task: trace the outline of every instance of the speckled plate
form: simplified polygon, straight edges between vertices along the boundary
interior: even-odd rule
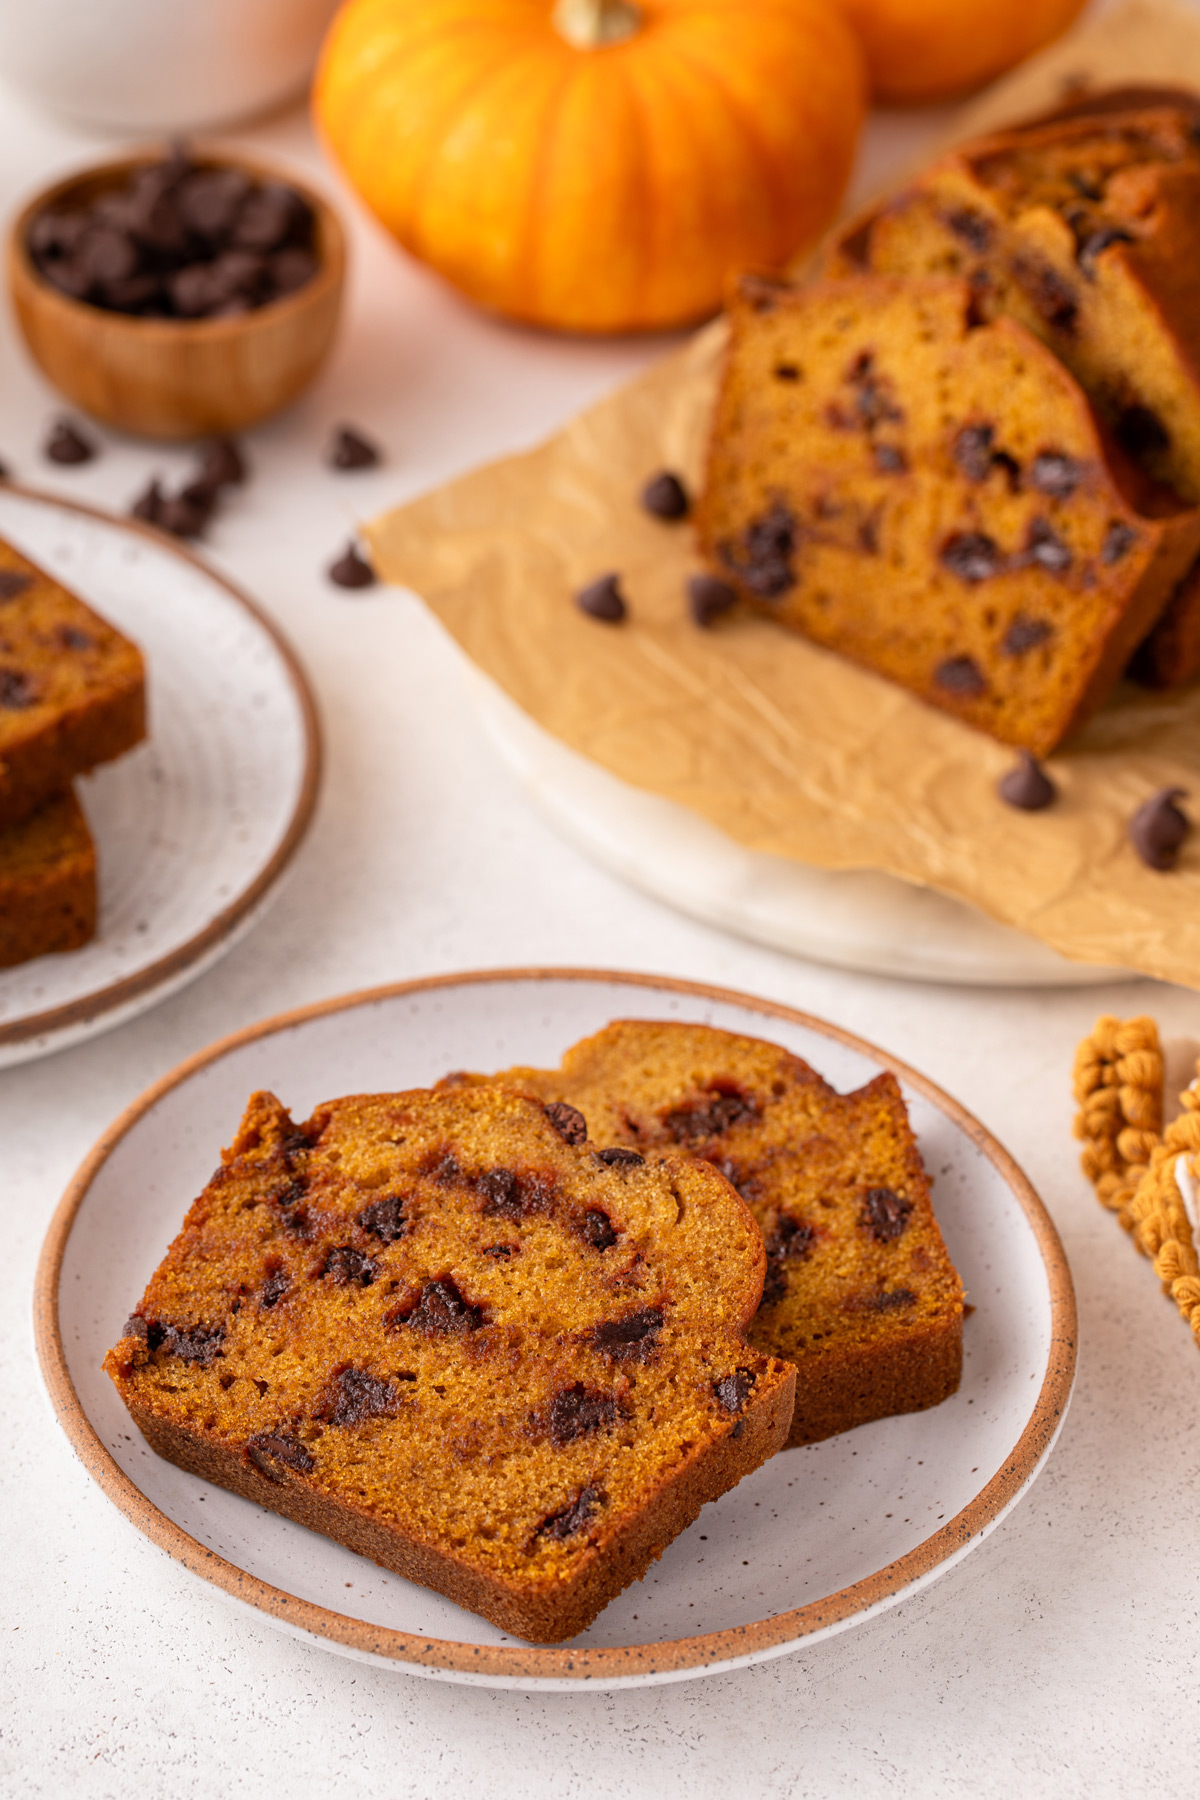
[[[1069,1272],[1054,1226],[1019,1168],[983,1127],[923,1077],[835,1027],[767,1001],[661,977],[533,969],[442,977],[350,996],[268,1021],[215,1045],[168,1075],[117,1121],[88,1157],[59,1206],[43,1250],[35,1291],[38,1350],[51,1399],[74,1448],[106,1493],[145,1534],[218,1590],[296,1635],[373,1664],[460,1682],[525,1689],[629,1686],[683,1679],[757,1662],[852,1625],[896,1603],[959,1563],[1023,1495],[1050,1452],[1068,1405],[1075,1367],[1075,1304]],[[451,1068],[553,1063],[573,1040],[620,1016],[691,1020],[772,1038],[810,1061],[843,1091],[890,1067],[901,1078],[934,1187],[938,1217],[975,1309],[965,1327],[965,1371],[960,1393],[933,1411],[875,1423],[818,1445],[783,1452],[714,1504],[583,1634],[567,1646],[532,1647],[329,1541],[178,1469],[148,1450],[99,1365],[255,1088],[272,1087],[299,1116],[332,1094],[418,1086]]]
[[[316,797],[320,755],[315,710],[301,669],[277,631],[242,594],[186,550],[147,528],[66,502],[0,484],[0,533],[136,641],[146,659],[150,736],[139,748],[76,784],[97,844],[101,911],[96,938],[80,951],[43,957],[0,973],[0,1067],[27,1061],[111,1027],[155,1004],[212,965],[262,915],[307,827]]]

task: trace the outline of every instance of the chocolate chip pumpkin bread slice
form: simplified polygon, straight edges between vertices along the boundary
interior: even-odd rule
[[[48,802],[29,818],[0,832],[0,968],[11,967],[46,954],[75,950],[90,941],[95,931],[97,904],[95,848],[84,813],[74,793],[70,791]]]
[[[0,828],[19,822],[68,787],[73,777],[124,753],[146,736],[145,680],[142,656],[133,644],[64,587],[0,539]]]
[[[798,1374],[789,1444],[809,1443],[868,1421],[937,1405],[957,1389],[961,1373],[963,1295],[932,1209],[929,1185],[898,1083],[885,1072],[854,1093],[839,1095],[806,1063],[774,1044],[702,1026],[667,1022],[617,1021],[569,1050],[558,1070],[515,1068],[493,1077],[450,1076],[449,1083],[496,1079],[566,1109],[578,1136],[619,1156],[634,1148],[647,1158],[686,1156],[719,1169],[743,1195],[762,1231],[768,1258],[763,1297],[749,1336],[761,1351],[794,1362]]]
[[[333,1538],[530,1640],[555,1642],[579,1632],[713,1500],[784,1443],[792,1413],[795,1370],[745,1341],[767,1265],[750,1210],[716,1170],[683,1157],[645,1164],[636,1154],[599,1155],[532,1098],[482,1086],[438,1094],[422,1091],[333,1100],[297,1126],[272,1094],[255,1094],[223,1163],[195,1203],[104,1366],[152,1448],[179,1465]]]
[[[963,282],[872,276],[797,289],[744,281],[732,303],[730,349],[714,420],[706,484],[698,509],[698,540],[711,569],[760,610],[1000,739],[1041,755],[1050,751],[1104,700],[1200,547],[1200,512],[1145,475],[1108,443],[1077,381],[1036,337],[1010,317],[976,325],[971,289]]]

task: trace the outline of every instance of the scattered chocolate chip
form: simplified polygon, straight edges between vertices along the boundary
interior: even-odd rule
[[[448,1276],[425,1284],[411,1306],[394,1314],[390,1323],[409,1327],[430,1336],[460,1335],[480,1328],[486,1323],[484,1308],[467,1303],[453,1279]]]
[[[584,1212],[581,1227],[582,1234],[588,1243],[598,1251],[605,1251],[617,1242],[617,1235],[607,1214],[600,1208],[589,1208]]]
[[[598,1160],[610,1167],[628,1167],[642,1165],[645,1159],[641,1154],[632,1149],[619,1146],[613,1146],[597,1151]]]
[[[579,1145],[587,1141],[587,1128],[586,1119],[580,1110],[564,1101],[552,1101],[543,1108],[552,1127],[564,1141],[572,1145]]]
[[[11,469],[7,463],[0,459],[0,482],[7,482],[11,477]]]
[[[1028,751],[1020,750],[1018,763],[999,780],[997,790],[1001,798],[1008,804],[1020,810],[1035,811],[1044,809],[1052,804],[1057,796],[1056,788],[1039,763]]]
[[[901,1309],[915,1303],[916,1295],[912,1290],[902,1287],[888,1291],[880,1291],[864,1295],[851,1296],[843,1303],[845,1311],[878,1313]]]
[[[502,1167],[494,1167],[483,1172],[478,1179],[477,1186],[483,1198],[483,1211],[485,1216],[499,1216],[515,1221],[521,1217],[525,1209],[524,1203],[523,1184],[514,1172]]]
[[[951,232],[975,254],[982,255],[988,251],[993,240],[994,233],[992,224],[985,216],[969,208],[961,208],[945,214],[945,222]]]
[[[873,461],[877,471],[886,474],[897,474],[906,472],[908,468],[907,454],[901,447],[885,443],[875,443],[872,448]]]
[[[881,1243],[894,1241],[903,1235],[913,1209],[913,1202],[888,1187],[869,1187],[864,1196],[862,1210],[863,1221],[875,1241]]]
[[[755,1384],[755,1376],[752,1371],[744,1368],[738,1368],[735,1372],[725,1376],[714,1384],[714,1393],[718,1403],[727,1413],[736,1414],[741,1412]]]
[[[687,594],[690,613],[696,625],[707,628],[732,609],[736,605],[738,596],[735,589],[728,583],[716,577],[704,574],[689,576],[687,583]]]
[[[197,504],[180,494],[175,496],[163,496],[159,501],[154,522],[163,530],[174,536],[184,540],[196,538],[202,533],[209,519],[211,508]]]
[[[520,1244],[498,1243],[483,1248],[480,1254],[497,1259],[506,1259],[520,1253]]]
[[[279,1478],[264,1459],[282,1463],[299,1473],[308,1474],[315,1468],[315,1461],[303,1444],[289,1434],[273,1433],[257,1433],[248,1440],[246,1447],[247,1455],[263,1475],[276,1482]]]
[[[764,599],[776,599],[796,584],[792,561],[797,539],[797,527],[794,515],[782,501],[776,501],[767,512],[746,526],[737,544],[722,543],[718,550],[726,565],[754,594]]]
[[[761,1306],[773,1306],[785,1297],[787,1289],[787,1274],[783,1266],[785,1262],[801,1260],[809,1254],[816,1237],[815,1229],[810,1223],[787,1213],[778,1213],[772,1233],[766,1242],[767,1264]]]
[[[0,603],[11,600],[28,590],[33,581],[33,576],[21,571],[12,569],[0,569]]]
[[[955,532],[946,539],[940,551],[940,561],[954,575],[968,584],[977,584],[1000,573],[1003,562],[1001,553],[995,542],[985,534],[974,532]]]
[[[80,652],[96,649],[96,643],[93,637],[73,626],[66,625],[58,627],[57,640],[62,649]]]
[[[1071,567],[1073,556],[1069,546],[1044,518],[1034,518],[1030,523],[1025,549],[1022,554],[1022,561],[1036,564],[1054,574],[1063,574]]]
[[[1115,430],[1119,442],[1128,454],[1136,459],[1165,452],[1170,446],[1170,436],[1158,415],[1145,405],[1135,404],[1125,408],[1117,420]]]
[[[136,1339],[148,1345],[151,1349],[156,1348],[161,1343],[163,1334],[160,1327],[154,1326],[141,1315],[135,1314],[128,1318],[122,1330],[123,1337]],[[152,1335],[156,1337],[157,1342],[151,1343]]]
[[[1129,826],[1130,841],[1141,860],[1149,867],[1161,871],[1169,871],[1175,867],[1180,849],[1191,828],[1190,820],[1175,802],[1186,794],[1184,789],[1167,786],[1142,804],[1134,814]]]
[[[1074,330],[1077,320],[1078,302],[1074,289],[1049,265],[1029,257],[1015,257],[1012,264],[1013,277],[1037,312],[1053,328],[1069,334]]]
[[[801,372],[796,365],[788,363],[780,363],[773,368],[773,375],[775,379],[790,383],[797,383],[801,377]]]
[[[721,1135],[735,1124],[758,1117],[760,1109],[754,1096],[738,1091],[727,1091],[717,1089],[702,1101],[675,1108],[663,1115],[662,1123],[674,1139],[679,1143],[700,1141]]]
[[[986,691],[986,681],[976,661],[970,655],[959,655],[945,659],[935,670],[934,678],[938,685],[949,693],[967,698],[977,698]]]
[[[166,499],[160,480],[155,476],[133,503],[130,509],[131,516],[152,524],[159,524],[161,510]]]
[[[401,1196],[391,1195],[371,1203],[358,1214],[357,1222],[361,1228],[389,1244],[399,1241],[405,1234],[408,1227],[404,1212],[404,1201]]]
[[[1077,260],[1082,270],[1090,279],[1094,279],[1096,258],[1110,246],[1120,243],[1131,243],[1135,241],[1131,234],[1113,226],[1106,226],[1087,235],[1077,249]]]
[[[335,434],[328,456],[329,467],[343,471],[355,471],[378,466],[382,459],[379,449],[359,432],[349,427],[342,427]]]
[[[589,1484],[567,1505],[543,1519],[534,1532],[534,1539],[543,1536],[559,1541],[563,1541],[578,1534],[589,1522],[596,1511],[604,1504],[607,1497],[599,1487]]]
[[[904,415],[894,400],[891,381],[877,374],[874,353],[865,350],[858,355],[848,371],[846,379],[855,390],[854,406],[858,421],[869,433],[882,423],[903,421]]]
[[[1084,479],[1084,466],[1076,459],[1063,452],[1055,451],[1044,451],[1037,454],[1030,465],[1029,478],[1031,485],[1039,491],[1053,498],[1068,499]]]
[[[207,487],[216,490],[226,486],[241,485],[247,478],[248,470],[244,454],[236,442],[228,437],[221,437],[212,441],[203,454],[199,476],[199,480]]]
[[[357,1425],[372,1418],[395,1415],[402,1405],[401,1396],[392,1383],[372,1375],[367,1371],[350,1367],[342,1371],[330,1382],[318,1415],[332,1425],[342,1427]]]
[[[994,427],[989,424],[963,426],[956,434],[952,446],[953,459],[966,478],[973,483],[983,483],[991,472],[993,461]]]
[[[610,573],[587,585],[575,595],[576,606],[589,617],[608,623],[620,623],[626,618],[628,609],[626,601],[621,591],[618,574]]]
[[[44,453],[49,460],[63,466],[84,464],[94,459],[97,454],[96,446],[77,429],[71,421],[61,418],[54,424],[44,446]]]
[[[1050,622],[1019,613],[1009,626],[1002,641],[1002,651],[1009,656],[1020,656],[1048,641],[1055,635]]]
[[[375,585],[377,577],[369,562],[365,560],[355,544],[351,542],[341,557],[334,561],[327,570],[328,577],[334,584],[346,589],[362,589]]]
[[[232,244],[239,247],[264,251],[280,249],[289,239],[295,240],[307,231],[311,236],[312,222],[311,210],[300,194],[281,183],[269,182],[257,186],[246,198],[238,213],[231,235]]]
[[[1098,557],[1102,565],[1111,566],[1122,559],[1136,542],[1138,534],[1128,525],[1120,521],[1112,521],[1109,526]]]
[[[666,521],[674,521],[686,517],[690,509],[688,494],[680,478],[670,471],[662,471],[649,480],[643,488],[640,497],[643,508],[654,517]]]
[[[581,1382],[554,1394],[548,1412],[549,1435],[556,1445],[563,1446],[612,1424],[620,1416],[621,1408],[616,1397],[588,1388]]]
[[[25,710],[36,704],[38,696],[37,684],[27,672],[19,669],[0,667],[0,707],[9,710]]]
[[[219,1354],[226,1334],[223,1326],[210,1326],[199,1325],[183,1328],[167,1325],[163,1331],[163,1345],[167,1352],[186,1362],[209,1367]]]
[[[656,1351],[664,1320],[663,1310],[658,1307],[648,1307],[615,1320],[601,1322],[585,1334],[583,1338],[613,1362],[648,1362]]]
[[[321,1274],[339,1285],[370,1286],[378,1276],[379,1268],[372,1258],[349,1244],[330,1248]]]
[[[274,1272],[268,1276],[260,1291],[260,1303],[262,1307],[270,1309],[276,1306],[290,1288],[290,1278],[286,1271],[281,1269]]]

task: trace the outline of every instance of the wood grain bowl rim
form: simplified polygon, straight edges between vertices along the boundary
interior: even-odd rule
[[[31,196],[8,229],[9,282],[15,291],[18,284],[36,296],[38,306],[58,308],[85,328],[90,324],[107,332],[127,332],[142,342],[154,341],[165,347],[246,337],[324,301],[344,285],[346,262],[346,235],[333,204],[301,176],[289,169],[217,143],[198,141],[189,145],[189,153],[199,166],[229,167],[291,187],[305,199],[315,213],[318,268],[314,276],[291,294],[241,314],[215,319],[154,319],[110,311],[71,296],[49,281],[34,262],[27,241],[32,217],[74,190],[162,159],[162,147],[145,146],[68,173]]]
[[[491,969],[426,977],[363,990],[284,1012],[236,1032],[191,1056],[143,1093],[98,1140],[69,1185],[51,1221],[35,1273],[34,1322],[37,1353],[52,1405],[78,1457],[110,1499],[159,1548],[237,1601],[267,1613],[292,1631],[325,1639],[355,1655],[389,1660],[416,1673],[496,1679],[509,1686],[612,1684],[698,1675],[799,1646],[805,1637],[852,1623],[857,1616],[887,1605],[952,1562],[999,1520],[1034,1473],[1055,1439],[1070,1397],[1076,1361],[1076,1304],[1069,1267],[1056,1229],[1037,1193],[1012,1157],[975,1117],[926,1077],[852,1033],[781,1003],[698,982],[616,970],[532,967]],[[1045,1267],[1052,1315],[1046,1373],[1027,1423],[997,1472],[963,1510],[905,1555],[837,1593],[749,1624],[678,1639],[618,1647],[495,1645],[443,1640],[370,1624],[289,1594],[210,1551],[163,1513],[118,1466],[84,1412],[67,1367],[58,1308],[60,1271],[74,1220],[98,1173],[121,1141],[162,1098],[205,1068],[247,1044],[322,1017],[405,996],[455,987],[518,981],[616,982],[739,1007],[816,1032],[889,1069],[954,1123],[995,1167],[1021,1207]]]
[[[173,982],[238,930],[284,874],[305,836],[316,805],[322,776],[323,748],[317,707],[308,679],[294,650],[273,620],[230,579],[170,536],[141,521],[116,515],[97,506],[5,481],[0,491],[90,517],[144,538],[196,568],[220,587],[252,618],[272,642],[299,710],[304,748],[304,766],[292,812],[272,855],[242,892],[190,938],[144,968],[55,1007],[0,1024],[0,1047],[18,1045],[95,1021],[152,990]]]

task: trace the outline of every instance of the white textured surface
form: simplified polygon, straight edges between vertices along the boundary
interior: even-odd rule
[[[878,1074],[878,1063],[820,1034],[742,1007],[608,980],[471,982],[374,1001],[296,1024],[232,1049],[165,1094],[127,1133],[98,1172],[75,1219],[62,1263],[60,1317],[67,1365],[86,1415],[119,1466],[164,1515],[235,1566],[292,1595],[375,1625],[436,1639],[497,1646],[513,1640],[447,1600],[375,1569],[354,1554],[158,1459],[135,1430],[100,1363],[178,1226],[181,1195],[198,1192],[209,1175],[213,1146],[229,1138],[249,1092],[268,1085],[299,1119],[328,1097],[331,1068],[344,1092],[372,1092],[420,1085],[446,1069],[554,1064],[564,1048],[617,1017],[684,1019],[750,1035],[767,1032],[846,1091]],[[954,1397],[928,1412],[883,1421],[772,1460],[703,1512],[640,1583],[626,1589],[573,1644],[604,1647],[648,1644],[751,1624],[841,1592],[914,1550],[967,1507],[1008,1463],[1039,1399],[1054,1335],[1046,1276],[1036,1237],[1008,1183],[972,1140],[933,1104],[914,1091],[908,1105],[934,1185],[934,1201],[947,1245],[976,1308],[965,1326],[963,1382]],[[943,1574],[941,1563],[906,1590],[897,1578],[886,1605]],[[984,1541],[979,1535],[946,1547],[944,1561],[953,1563]]]
[[[198,984],[120,1031],[56,1058],[0,1074],[0,1197],[5,1223],[0,1315],[3,1368],[0,1789],[16,1797],[341,1800],[561,1797],[804,1800],[869,1796],[966,1800],[1183,1800],[1194,1791],[1200,1578],[1196,1515],[1200,1358],[1171,1304],[1077,1173],[1067,1081],[1073,1045],[1100,1010],[1155,1013],[1170,1036],[1196,1036],[1198,996],[1154,984],[1042,993],[922,987],[809,966],[682,918],[598,872],[541,825],[495,764],[471,712],[458,663],[417,603],[391,593],[347,599],[317,577],[353,518],[547,429],[653,353],[650,347],[558,343],[482,321],[360,227],[347,335],[323,384],[286,420],[255,435],[259,480],[215,528],[211,551],[271,608],[308,659],[329,727],[329,777],[313,834],[271,919]],[[1063,1438],[1029,1497],[955,1575],[859,1629],[751,1671],[658,1691],[530,1698],[385,1676],[295,1643],[228,1607],[136,1534],[75,1462],[38,1390],[28,1317],[32,1271],[47,1219],[82,1152],[131,1098],[184,1055],[256,1016],[353,987],[424,972],[526,961],[588,962],[669,972],[746,988],[822,1014],[904,1055],[974,1109],[1023,1164],[1057,1220],[1073,1266],[1082,1312],[1080,1379]],[[26,479],[125,506],[153,466],[184,462],[114,441],[102,461],[72,473],[41,466],[35,448],[56,401],[28,367],[8,323],[0,327],[0,452]],[[0,107],[0,178],[6,204],[92,149],[7,100]],[[379,431],[394,452],[388,469],[339,482],[314,468],[328,428],[343,417]],[[305,127],[291,119],[254,135],[257,146],[311,158]]]
[[[79,952],[43,957],[0,973],[0,1028],[91,998],[173,957],[239,901],[269,864],[287,833],[302,789],[307,752],[304,716],[292,676],[269,632],[221,583],[165,545],[134,530],[0,488],[0,532],[141,647],[147,666],[149,737],[135,751],[82,780],[78,789],[97,844],[100,903],[97,936]],[[229,946],[229,936],[118,1008],[102,1003],[92,1017],[0,1046],[0,1067],[107,1030],[112,1018],[133,1016],[191,979]]]

